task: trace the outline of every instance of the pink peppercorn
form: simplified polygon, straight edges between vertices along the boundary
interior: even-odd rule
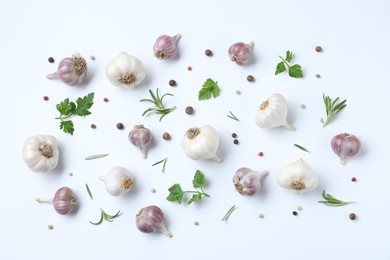
[[[49,97],[47,96],[43,96],[43,100],[48,101],[49,99]]]
[[[108,102],[110,100],[108,98],[104,98],[103,100],[104,102]]]
[[[190,66],[188,66],[187,69],[188,71],[192,71],[192,67]]]
[[[356,177],[352,177],[351,180],[351,181],[355,182],[357,180]]]
[[[259,152],[258,155],[259,156],[263,156],[265,154],[263,152]]]

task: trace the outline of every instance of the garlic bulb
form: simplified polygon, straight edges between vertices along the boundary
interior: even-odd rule
[[[141,61],[137,58],[126,53],[126,52],[122,52],[108,63],[105,70],[107,78],[113,86],[121,86],[125,88],[132,88],[141,83],[145,77],[146,73],[143,66]]]
[[[313,171],[311,167],[304,163],[302,159],[298,159],[297,161],[289,163],[285,167],[281,169],[277,176],[277,183],[282,187],[293,191],[296,193],[301,193],[312,190],[316,188],[318,184],[318,177]]]
[[[72,190],[68,187],[63,187],[59,189],[58,189],[55,194],[53,199],[41,198],[36,198],[36,201],[41,203],[44,202],[53,204],[53,206],[57,213],[61,214],[62,215],[70,214],[78,203],[76,198]]]
[[[276,93],[270,96],[267,100],[263,102],[257,110],[255,118],[256,123],[259,127],[264,128],[272,128],[282,126],[290,130],[295,130],[295,128],[288,123],[286,119],[287,119],[287,115],[288,111],[287,106],[287,101],[283,95]]]
[[[136,215],[136,225],[137,227],[140,231],[145,233],[160,232],[164,234],[168,237],[172,237],[172,235],[167,229],[165,225],[164,215],[161,209],[155,205],[151,205],[140,209]]]
[[[240,65],[244,65],[247,64],[252,54],[252,50],[253,42],[249,42],[248,44],[242,42],[238,42],[232,45],[231,45],[228,51],[229,56],[232,61]]]
[[[261,185],[261,181],[264,176],[268,175],[268,171],[264,170],[265,171],[258,172],[254,171],[249,168],[245,167],[242,167],[237,170],[233,178],[233,183],[237,191],[242,195],[246,195],[251,196],[256,194],[260,189]]]
[[[99,177],[104,183],[107,191],[110,195],[115,196],[121,195],[126,193],[132,188],[134,184],[133,179],[129,170],[121,166],[116,166],[112,168],[111,168],[103,178],[103,176]]]
[[[155,57],[159,59],[173,59],[176,57],[177,53],[177,48],[176,44],[178,40],[181,36],[180,34],[176,34],[176,35],[172,37],[167,35],[162,35],[157,38],[154,44],[153,48]]]
[[[58,66],[57,71],[53,73],[46,76],[49,79],[59,79],[68,85],[72,86],[73,85],[77,85],[81,84],[85,80],[87,71],[87,64],[84,58],[77,54],[72,57],[65,58],[61,60]]]
[[[140,125],[135,125],[133,129],[129,132],[128,137],[129,140],[132,144],[140,149],[142,154],[142,157],[145,158],[147,157],[147,152],[150,145],[152,141],[153,137],[150,130],[147,128],[145,128],[143,124],[138,124]]]
[[[359,138],[351,134],[346,133],[342,133],[333,137],[331,141],[331,147],[334,152],[340,157],[340,162],[343,166],[344,165],[347,158],[355,156],[360,150],[361,146],[361,142],[360,142]]]
[[[185,153],[188,157],[194,160],[202,160],[211,159],[217,162],[223,161],[217,156],[217,152],[219,145],[219,135],[213,127],[208,125],[205,125],[200,127],[194,127],[187,130],[181,142],[181,146]]]
[[[59,158],[59,151],[57,145],[58,145],[57,141],[55,137],[50,135],[35,135],[26,139],[23,146],[22,151],[23,160],[30,169],[34,172],[48,172],[54,169],[57,165]]]

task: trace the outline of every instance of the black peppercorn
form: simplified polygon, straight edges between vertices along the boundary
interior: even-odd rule
[[[234,139],[233,143],[236,144],[240,143],[239,142],[237,139]]]
[[[292,213],[295,217],[296,215],[297,217],[298,213],[297,211],[293,211]]]
[[[176,86],[176,81],[172,79],[173,80],[169,80],[169,85],[172,86]]]
[[[189,115],[193,114],[193,107],[189,106],[187,106],[185,110],[185,113]]]
[[[356,215],[355,213],[351,213],[350,212],[349,217],[351,220],[355,220],[357,216]]]
[[[316,46],[315,49],[316,52],[321,52],[322,51],[322,47],[320,46]]]
[[[252,75],[248,75],[247,78],[248,83],[249,82],[253,82],[254,81],[254,77]]]
[[[232,133],[231,137],[232,136],[234,138],[238,137],[237,136],[237,134],[236,133]]]
[[[205,51],[205,55],[208,56],[212,56],[213,54],[213,53],[210,49],[206,49]]]
[[[96,125],[95,124],[91,124],[90,126],[92,129],[96,129]]]
[[[124,127],[125,126],[121,123],[117,123],[116,126],[118,129],[123,129]]]
[[[53,57],[49,57],[48,60],[48,62],[53,63],[55,62],[53,61],[55,61]]]

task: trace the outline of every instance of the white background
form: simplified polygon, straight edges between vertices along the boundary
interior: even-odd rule
[[[389,88],[388,79],[390,35],[390,1],[321,1],[298,0],[218,2],[206,1],[0,1],[0,7],[1,125],[2,180],[0,186],[0,259],[115,259],[238,259],[390,259],[387,237],[390,231],[388,190],[389,170],[386,162],[390,143],[388,134]],[[40,174],[31,172],[22,161],[21,148],[25,139],[36,134],[52,134],[58,139],[61,156],[59,166],[52,173]],[[181,138],[189,127],[211,124],[220,134],[220,147],[218,153],[224,160],[219,164],[209,161],[192,161],[185,156],[180,145]],[[145,82],[133,89],[123,89],[111,86],[104,74],[105,65],[122,50],[141,59],[147,72]],[[282,166],[301,157],[318,174],[320,182],[316,190],[297,196],[279,187],[275,176]],[[255,111],[261,102],[277,91],[288,99],[289,114],[288,119],[296,128],[295,133],[281,128],[267,130],[259,129],[254,122]],[[60,131],[55,105],[68,96],[72,100],[91,92],[95,92],[95,102],[88,117],[74,118],[75,134],[71,136]],[[55,71],[60,60],[79,52],[88,62],[88,83],[80,87],[70,87],[59,81],[46,80],[45,75]],[[211,196],[200,203],[190,205],[167,202],[168,187],[179,182],[185,190],[190,188],[193,175],[198,168],[205,174],[207,185],[205,189]],[[135,215],[139,209],[152,204],[160,206],[166,215],[167,228],[173,233],[172,239],[160,234],[143,234],[135,226]],[[271,172],[264,180],[261,193],[253,197],[243,197],[234,191],[231,179],[237,168],[244,166],[257,170],[267,169]],[[121,165],[133,172],[136,188],[124,197],[110,197],[99,178],[115,165]],[[57,214],[51,205],[35,203],[36,196],[51,197],[62,186],[72,187],[80,201],[76,213],[65,217]],[[348,132],[361,137],[362,152],[342,166],[330,147],[331,137],[342,132]],[[159,61],[153,55],[152,46],[158,35],[182,33],[182,37],[178,43],[179,59],[172,61]],[[148,106],[138,100],[149,97],[148,88],[174,94],[164,100],[166,107],[177,106],[176,110],[159,122],[156,115],[140,116]],[[146,159],[142,159],[138,150],[129,143],[126,135],[136,123],[142,123],[152,131],[155,140]],[[295,53],[295,62],[301,64],[305,75],[303,79],[294,79],[284,75],[274,76],[275,66],[287,49]],[[348,100],[346,109],[327,127],[323,128],[319,121],[325,114],[322,93]],[[254,42],[252,63],[242,68],[228,60],[227,50],[236,41]],[[197,101],[197,93],[207,77],[217,80],[222,91],[217,100]],[[323,189],[336,197],[357,202],[344,207],[330,208],[318,203]],[[110,214],[120,209],[122,213],[114,222],[93,226],[87,221],[99,219],[99,206]],[[83,160],[87,155],[109,153],[108,157],[90,161]],[[220,220],[233,204],[237,207],[226,223]],[[168,156],[165,174],[160,167],[152,164]],[[189,116],[183,112],[187,105],[193,106],[196,114]],[[166,142],[160,137],[165,130],[171,134],[173,140]],[[237,132],[240,145],[233,145],[232,132]],[[308,154],[293,146],[297,143],[312,151]],[[242,121],[237,122],[227,117],[230,110]],[[304,209],[295,217],[291,213],[300,204]],[[251,83],[245,81],[248,74],[253,74],[257,81]],[[90,187],[95,200],[90,200],[84,183]],[[208,48],[214,52],[214,57],[206,57],[203,51]],[[349,220],[348,215],[354,211],[359,218],[355,221]],[[175,79],[179,85],[173,88],[168,85],[169,79]],[[315,45],[323,46],[323,53],[314,52]],[[121,131],[115,127],[121,121],[126,127]],[[55,65],[47,62],[49,55],[56,59]],[[241,89],[242,95],[235,95],[235,89]],[[258,219],[258,213],[264,213],[265,219]],[[98,125],[96,130],[89,128],[92,123]],[[53,231],[47,228],[48,223],[54,225]],[[355,183],[350,180],[354,176],[359,180]],[[42,100],[46,94],[50,101]],[[321,73],[321,80],[314,76]],[[90,55],[97,56],[93,62]]]

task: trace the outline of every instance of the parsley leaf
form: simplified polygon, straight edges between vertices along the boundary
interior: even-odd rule
[[[193,187],[198,190],[183,191],[181,188],[180,184],[175,184],[173,185],[168,189],[169,193],[168,197],[166,199],[169,201],[173,202],[177,201],[180,205],[185,193],[192,193],[192,198],[188,201],[188,205],[196,201],[202,200],[203,196],[210,197],[204,190],[203,187],[205,185],[204,174],[199,170],[198,169],[195,173],[193,181]]]
[[[82,116],[86,116],[92,113],[89,110],[93,104],[94,93],[90,93],[82,98],[79,97],[76,101],[76,103],[69,101],[69,97],[65,99],[55,106],[61,116],[55,118],[60,120],[60,129],[67,133],[73,135],[74,131],[74,126],[72,120],[64,120],[71,117],[75,115]]]
[[[282,61],[277,64],[275,72],[275,75],[277,75],[288,70],[288,73],[290,77],[297,78],[302,78],[303,76],[303,74],[301,66],[298,64],[292,65],[290,64],[293,59],[293,53],[290,51],[286,51],[286,55],[283,59],[280,55],[279,57]]]
[[[198,100],[207,100],[211,98],[211,97],[215,98],[220,95],[220,90],[218,85],[218,81],[214,81],[210,78],[206,80],[198,94]]]

